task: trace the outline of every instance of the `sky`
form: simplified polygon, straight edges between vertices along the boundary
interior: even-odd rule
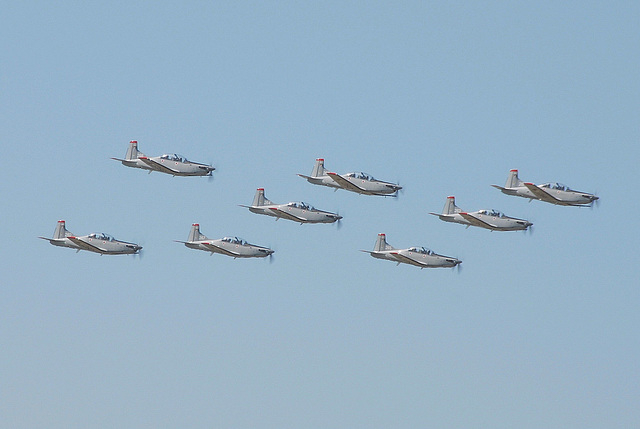
[[[27,2],[9,1],[0,15],[0,138],[4,160],[0,173],[2,276],[0,294],[0,428],[214,427],[221,428],[483,428],[628,428],[640,425],[639,253],[637,223],[640,96],[640,4],[631,1],[597,2],[353,2],[199,2]],[[489,185],[502,185],[514,167],[523,180],[539,183],[556,181],[600,196],[601,205],[592,209],[557,206],[503,195]],[[363,171],[405,187],[399,199],[371,197],[311,185],[295,174],[309,174],[318,156],[335,172]],[[109,157],[123,157],[132,139],[147,156],[175,152],[215,166],[214,180],[174,177],[125,167]],[[75,235],[102,232],[144,245],[144,257],[106,256],[54,247],[37,236],[50,236],[60,218]],[[534,222],[534,233],[490,231],[442,222],[428,212],[439,212],[450,194],[465,211],[493,208]],[[340,229],[333,225],[303,225],[253,214],[238,204],[250,204],[259,186],[273,202],[303,201],[344,216]],[[208,237],[236,236],[275,249],[274,259],[238,260],[188,249],[172,240],[185,240],[194,221]],[[423,246],[463,260],[463,270],[425,269],[375,259],[358,250],[371,250],[379,232],[395,247]]]

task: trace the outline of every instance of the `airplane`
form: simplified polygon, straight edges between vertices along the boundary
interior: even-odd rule
[[[393,247],[386,242],[386,235],[382,233],[378,235],[373,251],[361,250],[363,252],[368,253],[373,257],[379,259],[386,259],[397,263],[397,265],[404,263],[420,267],[421,269],[426,268],[452,268],[462,263],[459,259],[438,254],[424,247],[412,247],[405,249],[397,249]]]
[[[303,202],[290,202],[286,204],[275,204],[266,198],[264,192],[264,188],[258,188],[251,206],[241,205],[239,206],[247,208],[253,213],[267,215],[276,217],[276,221],[281,218],[290,220],[301,224],[308,223],[333,223],[343,218],[340,215],[326,211],[316,209],[310,205]]]
[[[131,140],[124,159],[116,158],[110,158],[119,162],[128,167],[138,168],[146,170],[150,173],[154,171],[165,173],[174,176],[204,176],[213,177],[212,172],[216,169],[210,165],[193,162],[182,156],[177,154],[165,154],[155,157],[149,157],[138,151],[137,141]]]
[[[52,238],[38,237],[49,241],[52,245],[71,248],[76,250],[76,253],[82,250],[98,253],[101,255],[137,254],[141,251],[142,247],[137,244],[117,240],[108,234],[102,233],[94,233],[84,236],[77,236],[66,229],[66,224],[64,220],[59,220]]]
[[[199,224],[193,223],[187,241],[183,241],[173,240],[184,244],[188,248],[207,251],[212,255],[217,253],[236,258],[258,258],[270,256],[275,252],[272,249],[251,244],[240,238],[236,237],[225,237],[221,239],[211,239],[200,233]]]
[[[574,190],[565,185],[558,183],[547,183],[538,185],[528,182],[521,181],[518,177],[518,170],[514,169],[510,171],[508,178],[504,187],[496,185],[490,185],[505,194],[515,196],[526,198],[530,201],[534,199],[557,205],[570,206],[592,206],[594,202],[598,203],[599,197],[588,193]]]
[[[492,231],[501,231],[526,230],[534,224],[526,220],[510,217],[496,210],[490,209],[479,210],[474,212],[466,212],[455,205],[455,196],[448,196],[442,213],[428,213],[439,217],[443,221],[458,223],[468,226],[474,226],[488,229]]]
[[[334,190],[341,189],[365,195],[386,196],[397,196],[397,192],[403,188],[397,184],[377,180],[367,173],[359,172],[353,172],[340,175],[334,172],[330,172],[324,168],[324,159],[317,158],[311,176],[299,174],[297,175],[304,178],[310,183],[335,188]]]

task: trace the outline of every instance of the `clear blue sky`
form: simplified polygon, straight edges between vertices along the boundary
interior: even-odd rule
[[[627,428],[640,426],[639,253],[638,247],[640,108],[640,5],[636,2],[18,2],[5,2],[0,18],[0,137],[4,158],[0,171],[2,275],[0,295],[0,428],[170,427],[227,428]],[[601,206],[594,210],[554,206],[503,195],[488,185],[503,184],[512,167],[528,182],[558,181],[601,196]],[[361,170],[385,180],[398,181],[407,189],[398,200],[360,196],[310,185],[295,173],[309,174],[317,156],[338,173]],[[147,155],[175,152],[216,165],[215,180],[178,178],[126,168],[109,158],[123,156],[132,138]],[[51,235],[59,218],[77,235],[100,230],[145,245],[145,258],[111,257],[56,248],[35,237]],[[426,213],[440,210],[449,194],[465,209],[493,208],[535,222],[535,234],[497,233],[445,223]],[[275,202],[304,201],[345,216],[340,230],[330,225],[301,225],[252,214],[237,205],[250,203],[258,186]],[[373,259],[358,249],[370,249],[381,231],[395,247],[422,246],[463,259],[463,271],[425,270]],[[210,237],[233,235],[276,249],[275,261],[232,259],[190,250],[172,240],[184,240],[193,221]]]

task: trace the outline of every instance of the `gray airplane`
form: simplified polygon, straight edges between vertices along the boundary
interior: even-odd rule
[[[528,182],[521,181],[518,177],[518,170],[510,170],[510,172],[504,188],[497,185],[490,185],[505,194],[515,196],[526,198],[530,201],[534,199],[558,205],[571,206],[592,206],[594,202],[598,201],[599,197],[589,193],[573,190],[567,186],[559,183],[547,183],[538,185]]]
[[[128,149],[124,159],[116,158],[111,158],[122,163],[125,166],[147,170],[150,173],[154,171],[160,172],[176,176],[207,176],[212,177],[212,172],[216,169],[210,165],[193,162],[182,156],[177,154],[165,154],[155,157],[149,157],[138,151],[136,140],[130,141]]]
[[[53,238],[37,237],[49,241],[52,245],[71,248],[77,251],[84,250],[96,253],[109,255],[128,254],[137,254],[141,251],[142,247],[137,244],[117,240],[109,235],[104,233],[94,233],[84,236],[77,236],[66,229],[66,225],[64,220],[59,220],[54,233]]]
[[[258,188],[251,206],[239,205],[242,207],[249,208],[250,212],[276,217],[276,221],[280,218],[286,219],[303,224],[306,223],[331,223],[341,220],[342,216],[329,212],[316,209],[310,205],[303,202],[292,202],[285,204],[276,204],[265,198],[264,192],[264,188]]]
[[[221,239],[211,239],[200,233],[199,224],[193,223],[187,241],[183,241],[173,240],[184,244],[188,248],[206,251],[212,254],[217,253],[236,258],[260,258],[270,256],[275,252],[272,249],[251,244],[240,238],[236,237],[225,237]]]
[[[373,258],[389,260],[397,263],[397,265],[404,263],[424,268],[451,268],[461,264],[462,261],[456,258],[440,255],[424,247],[412,247],[405,249],[397,249],[393,247],[386,242],[386,235],[382,233],[378,235],[373,251],[360,250],[363,252],[369,253]]]
[[[437,216],[444,221],[462,224],[468,226],[474,226],[496,231],[526,230],[534,224],[526,220],[510,217],[496,210],[490,209],[479,210],[474,212],[466,212],[455,205],[455,197],[449,196],[446,201],[442,214],[430,213],[431,214]]]
[[[324,159],[317,158],[311,176],[299,174],[298,175],[313,184],[335,188],[334,190],[341,189],[365,195],[388,196],[397,196],[397,192],[403,188],[397,184],[377,180],[370,175],[362,172],[353,172],[340,175],[334,172],[330,172],[324,168]]]

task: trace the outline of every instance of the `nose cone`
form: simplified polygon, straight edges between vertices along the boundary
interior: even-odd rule
[[[341,216],[337,214],[327,214],[326,216],[333,221],[337,221],[342,219],[342,216]]]
[[[456,258],[447,258],[446,261],[453,267],[454,267],[462,263],[462,261]]]

